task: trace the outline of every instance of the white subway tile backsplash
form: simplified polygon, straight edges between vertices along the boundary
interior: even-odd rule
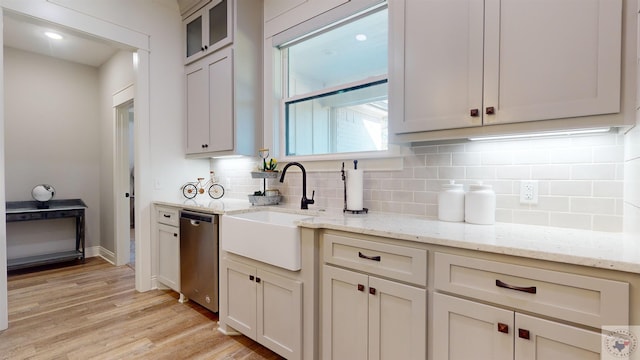
[[[370,211],[403,214],[436,218],[438,209],[437,198],[442,185],[452,180],[465,185],[481,182],[492,185],[497,195],[496,221],[608,231],[617,231],[636,226],[627,221],[623,224],[623,209],[640,209],[640,152],[622,136],[615,134],[563,138],[486,142],[466,142],[438,145],[419,146],[407,149],[403,169],[399,171],[364,171],[364,204]],[[230,178],[234,185],[224,196],[246,199],[246,195],[262,188],[262,181],[250,178],[250,172],[255,166],[257,159],[242,159],[235,161],[211,160],[212,168],[221,179]],[[316,189],[316,204],[311,207],[343,210],[343,185],[339,170],[328,172],[307,172],[308,192]],[[288,173],[284,184],[270,180],[268,187],[278,188],[284,196],[283,206],[298,207],[301,191],[301,173]],[[539,188],[538,204],[531,205],[519,203],[520,184],[522,180],[537,180]],[[626,136],[631,139],[640,138],[640,129]],[[634,159],[624,163],[625,149],[626,144],[626,156]],[[636,217],[635,222],[640,223],[640,218]]]
[[[564,213],[550,213],[550,219],[549,226],[559,227],[581,229],[592,230],[592,215],[588,214]]]
[[[452,166],[476,166],[481,164],[481,154],[477,153],[452,153]]]
[[[543,211],[554,212],[568,212],[570,209],[569,198],[564,196],[540,196],[539,200],[537,205],[532,205],[535,209]]]
[[[621,216],[593,215],[593,230],[598,231],[614,232],[619,231],[623,226],[623,217]]]
[[[591,196],[592,192],[592,181],[568,181],[556,181],[550,182],[550,187],[549,194],[559,196]]]
[[[452,180],[456,180],[465,178],[465,168],[463,167],[440,167],[438,170],[438,179]]]
[[[568,179],[570,174],[570,168],[564,165],[536,165],[531,167],[531,178],[534,179],[562,180]]]
[[[546,150],[542,150],[527,149],[523,150],[518,150],[513,152],[513,160],[519,164],[546,164],[550,163],[549,158],[549,152]]]
[[[512,153],[508,152],[485,152],[481,154],[481,165],[513,165],[513,157]]]
[[[533,211],[513,210],[513,222],[517,223],[535,225],[539,225],[548,226],[549,222],[549,213],[540,211]]]
[[[472,167],[466,167],[466,179],[473,179],[477,180],[488,179],[495,179],[497,171],[495,167],[483,166],[482,167],[478,166]]]
[[[623,147],[619,145],[615,146],[610,146],[596,147],[592,149],[593,155],[593,162],[598,163],[621,163],[624,159]]]
[[[429,166],[451,166],[451,153],[447,153],[439,154],[441,153],[437,154],[427,154],[426,157],[426,165]]]
[[[516,180],[525,179],[531,179],[531,168],[528,166],[514,165],[512,166],[505,166],[497,168],[496,177],[499,179],[512,179]]]
[[[578,213],[601,214],[616,214],[616,203],[615,199],[589,198],[574,197],[576,198],[571,198],[570,207],[571,212]]]
[[[561,164],[584,163],[591,163],[593,160],[591,148],[559,148],[555,149],[551,149],[549,155],[550,163],[555,164]]]
[[[586,165],[583,164],[579,165],[571,165],[571,180],[612,180],[616,179],[616,164],[588,164]]]
[[[624,182],[620,181],[593,181],[593,196],[596,197],[621,198],[623,197]]]

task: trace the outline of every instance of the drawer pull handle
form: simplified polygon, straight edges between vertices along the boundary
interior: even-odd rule
[[[166,218],[170,218],[171,216],[167,214],[164,214],[162,215]]]
[[[503,333],[508,334],[509,330],[509,326],[506,324],[502,323],[498,323],[497,328],[499,332]]]
[[[536,294],[537,290],[535,286],[527,287],[521,287],[510,285],[499,280],[496,280],[496,286],[503,288],[519,291],[528,293],[532,294]]]
[[[368,259],[368,260],[377,261],[381,261],[381,257],[379,256],[369,256],[365,255],[360,252],[358,252],[358,254],[359,258]]]
[[[372,287],[369,288],[369,292],[371,295],[375,295],[376,293],[376,289]]]
[[[365,288],[366,287],[362,284],[358,284],[357,287],[358,291],[359,291],[363,292]]]
[[[528,330],[522,329],[518,329],[518,334],[519,338],[520,338],[528,340],[530,339],[530,331]]]

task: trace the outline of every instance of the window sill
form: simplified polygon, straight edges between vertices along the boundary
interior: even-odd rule
[[[351,169],[353,166],[353,160],[358,160],[358,167],[367,171],[399,171],[403,169],[404,149],[399,146],[389,144],[389,150],[385,151],[331,154],[321,155],[295,156],[286,156],[279,160],[280,164],[295,161],[303,163],[307,172],[320,172],[339,171],[342,167],[342,163],[345,163],[345,168]]]

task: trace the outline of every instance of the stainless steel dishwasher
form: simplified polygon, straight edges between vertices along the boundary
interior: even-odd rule
[[[218,216],[184,210],[180,211],[180,277],[182,294],[191,300],[214,312],[218,312],[218,255],[219,251],[218,230]]]

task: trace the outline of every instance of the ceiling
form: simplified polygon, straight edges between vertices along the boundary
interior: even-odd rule
[[[96,37],[55,24],[5,11],[3,19],[4,23],[4,46],[22,50],[94,67],[99,67],[121,49],[117,45]],[[47,31],[53,31],[63,36],[62,40],[54,40],[43,35]]]

